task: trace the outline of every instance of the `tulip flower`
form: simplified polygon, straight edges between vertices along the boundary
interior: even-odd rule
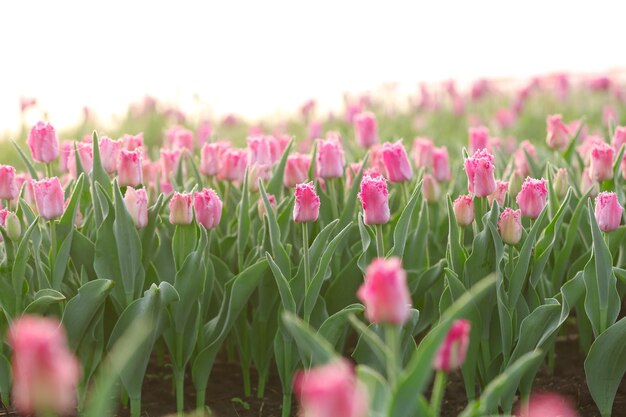
[[[510,208],[506,208],[501,214],[498,223],[498,227],[500,235],[504,243],[511,245],[516,245],[520,240],[522,235],[521,214],[521,210],[514,210]]]
[[[565,197],[566,193],[569,188],[569,182],[567,170],[564,168],[559,168],[555,174],[552,181],[554,190],[556,192],[557,196],[561,198]]]
[[[496,191],[492,194],[487,197],[488,201],[490,205],[496,200],[498,204],[501,208],[504,204],[504,201],[509,188],[509,182],[507,181],[496,180]]]
[[[220,158],[218,177],[221,180],[226,180],[231,182],[236,181],[243,181],[247,165],[247,155],[245,150],[230,148],[223,151]]]
[[[330,178],[338,178],[343,176],[344,163],[344,154],[340,142],[333,138],[325,140],[319,140],[317,150],[317,174],[319,178],[327,179]]]
[[[200,192],[194,193],[194,204],[196,219],[196,221],[207,229],[216,228],[220,221],[222,213],[222,202],[214,190],[209,188],[205,188]]]
[[[137,149],[133,151],[121,150],[119,154],[118,166],[117,170],[118,172],[118,181],[120,186],[129,186],[134,187],[143,183],[143,172],[142,155],[141,150]]]
[[[523,177],[530,175],[530,164],[528,160],[528,156],[537,162],[537,157],[535,148],[529,141],[525,140],[520,144],[519,148],[515,151],[514,156],[514,160],[515,172],[519,174],[522,178]]]
[[[481,150],[488,150],[489,142],[489,132],[487,128],[483,126],[479,126],[475,127],[469,127],[469,146],[470,154],[474,154]]]
[[[55,160],[59,155],[59,142],[54,128],[50,123],[40,121],[35,124],[30,131],[27,141],[34,161],[45,163],[49,163]]]
[[[295,153],[288,156],[285,167],[283,179],[283,183],[285,187],[292,188],[299,184],[304,182],[307,180],[311,162],[311,156],[299,153]]]
[[[109,174],[115,173],[118,167],[118,159],[120,151],[122,147],[122,142],[113,140],[107,137],[101,137],[99,144],[99,149],[102,165],[105,171]]]
[[[464,361],[469,344],[470,328],[470,322],[466,320],[456,320],[450,328],[445,338],[436,355],[434,363],[434,367],[437,371],[450,372],[460,368]]]
[[[213,132],[213,127],[210,121],[206,120],[200,123],[197,129],[196,134],[198,141],[201,146],[207,143]]]
[[[516,196],[516,201],[520,208],[522,216],[536,219],[546,205],[547,193],[547,184],[545,179],[539,180],[527,177],[523,184],[520,193]]]
[[[300,223],[313,222],[317,220],[319,216],[320,199],[315,190],[314,183],[310,182],[296,185],[293,215],[294,221]]]
[[[273,163],[272,158],[271,146],[271,142],[268,136],[260,135],[248,137],[247,141],[248,145],[248,164],[251,165],[255,164],[264,165],[270,165]]]
[[[559,113],[555,115],[551,115],[547,117],[547,134],[546,141],[549,147],[553,149],[561,150],[568,146],[569,139],[569,135],[570,131],[568,126],[562,121],[562,117]]]
[[[15,199],[18,195],[18,189],[16,185],[15,176],[16,178],[16,172],[14,166],[4,165],[0,165],[0,199],[9,201]]]
[[[360,190],[358,197],[362,205],[364,213],[364,224],[371,225],[384,224],[388,222],[390,217],[390,213],[386,180],[382,177],[372,177],[368,175],[364,175],[361,182]]]
[[[374,114],[369,112],[358,113],[354,119],[354,126],[357,143],[364,148],[368,148],[378,142],[378,135],[376,118]]]
[[[476,152],[473,156],[466,159],[464,164],[466,173],[468,178],[468,188],[469,192],[474,194],[479,197],[485,197],[496,191],[496,185],[494,175],[495,166],[493,162],[494,158],[489,152],[483,149]]]
[[[83,169],[87,173],[91,172],[93,167],[93,151],[91,143],[79,142],[74,142],[74,145],[71,150],[68,158],[67,165],[71,177],[75,179],[78,178],[78,170],[76,162],[76,152],[78,152],[78,158]]]
[[[607,144],[602,137],[594,135],[588,135],[584,140],[582,144],[576,148],[584,163],[588,165],[591,161],[591,156],[593,149],[597,146],[603,147],[601,146]]]
[[[59,158],[59,170],[63,173],[68,172],[68,161],[73,149],[73,141],[67,140],[63,140],[60,145]]]
[[[419,137],[414,139],[413,146],[413,155],[416,168],[421,168],[430,169],[433,165],[433,152],[435,148],[432,140],[428,138]]]
[[[429,174],[425,174],[422,181],[422,190],[424,198],[427,203],[435,203],[439,200],[440,196],[440,187],[439,185],[433,176]]]
[[[300,416],[305,417],[365,417],[368,413],[368,404],[366,392],[359,384],[352,367],[346,360],[341,359],[297,374],[294,380],[294,390],[300,402]]]
[[[64,211],[64,192],[58,177],[53,177],[33,182],[33,189],[37,208],[40,216],[47,220],[52,220],[61,216]]]
[[[612,139],[612,145],[616,153],[619,152],[620,149],[622,145],[626,144],[626,126],[616,126],[614,135]]]
[[[161,149],[160,152],[161,175],[163,180],[168,180],[174,175],[178,168],[182,154],[180,149]]]
[[[9,210],[5,208],[0,208],[0,226],[1,226],[6,229],[6,220],[8,216],[9,212]],[[3,238],[1,234],[0,235],[0,242],[3,241]]]
[[[257,203],[257,209],[259,217],[262,219],[267,213],[266,207],[263,199],[262,196],[260,196]],[[274,211],[276,207],[276,200],[275,196],[271,194],[267,194],[268,201],[270,202],[270,206]]]
[[[125,134],[121,139],[123,146],[126,150],[132,151],[139,148],[143,148],[144,144],[143,133],[140,133],[136,135]]]
[[[471,195],[460,195],[454,200],[453,205],[453,209],[456,220],[459,225],[463,227],[471,225],[473,223],[475,214],[474,210],[474,206],[473,199]]]
[[[385,168],[388,180],[392,183],[396,183],[408,181],[412,178],[413,173],[411,165],[401,140],[400,140],[395,143],[384,143],[382,150],[382,158]]]
[[[600,192],[595,200],[595,217],[599,227],[604,232],[610,232],[616,230],[619,226],[623,212],[623,208],[618,201],[616,193],[612,192]]]
[[[314,120],[309,123],[308,128],[308,139],[313,140],[318,138],[322,136],[322,134],[323,126],[321,122]]]
[[[8,212],[5,217],[3,225],[5,228],[8,236],[12,241],[16,242],[20,240],[21,236],[21,224],[19,219],[14,212]],[[0,211],[0,221],[2,216],[1,209]]]
[[[571,402],[564,397],[554,394],[544,393],[546,394],[535,394],[531,395],[529,402],[523,405],[517,410],[515,411],[514,415],[521,417],[577,417],[579,416]]]
[[[176,225],[187,225],[191,224],[193,219],[192,202],[192,194],[188,193],[182,193],[175,192],[169,203],[170,214],[169,219],[170,223]]]
[[[613,179],[613,161],[615,150],[609,145],[603,142],[595,145],[591,151],[591,160],[589,168],[590,177],[596,181],[603,181]]]
[[[231,146],[229,142],[219,141],[220,142],[208,143],[203,143],[201,150],[201,158],[199,170],[203,175],[214,176],[218,174],[219,168],[219,163],[222,153]]]
[[[171,128],[168,132],[169,134],[167,135],[173,149],[186,149],[192,151],[194,147],[194,134],[189,130],[182,127],[178,126]]]
[[[148,197],[145,188],[137,189],[131,187],[127,187],[124,197],[124,201],[127,209],[136,227],[140,229],[146,227],[148,223]]]
[[[12,323],[7,339],[13,350],[12,370],[13,382],[12,400],[19,413],[23,415],[30,415],[34,413],[38,415],[66,415],[73,411],[76,403],[76,387],[78,383],[80,374],[79,364],[68,348],[63,329],[55,319],[31,316],[23,316]]]
[[[364,282],[357,292],[357,296],[366,306],[365,314],[368,320],[373,323],[382,323],[402,325],[409,319],[411,300],[407,284],[406,272],[402,267],[400,258],[395,257],[386,260],[379,258],[374,260],[368,267],[365,274]]]
[[[448,182],[451,178],[451,173],[447,148],[443,146],[439,148],[433,148],[432,155],[432,170],[434,178],[439,182]]]
[[[585,193],[589,190],[589,197],[596,197],[599,191],[599,183],[591,178],[589,168],[585,168],[581,174],[581,184],[580,186],[581,192]]]

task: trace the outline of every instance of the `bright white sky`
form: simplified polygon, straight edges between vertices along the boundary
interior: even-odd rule
[[[336,106],[343,92],[368,90],[391,80],[411,87],[419,81],[434,81],[454,78],[465,80],[483,76],[521,77],[555,70],[598,71],[626,65],[624,23],[626,3],[619,1],[559,1],[551,0],[391,1],[342,0],[172,1],[126,0],[90,1],[67,0],[0,1],[0,130],[17,128],[19,121],[19,96],[34,96],[49,111],[52,123],[60,126],[80,120],[82,106],[87,105],[104,115],[125,110],[127,103],[148,93],[193,110],[193,93],[198,93],[217,114],[235,112],[251,117],[292,110],[310,97],[316,97],[322,106]]]

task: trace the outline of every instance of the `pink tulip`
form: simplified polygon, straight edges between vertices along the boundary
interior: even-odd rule
[[[76,387],[79,381],[80,371],[79,363],[69,350],[66,342],[64,330],[55,319],[31,316],[25,315],[13,322],[8,335],[8,341],[13,350],[12,370],[13,382],[12,400],[19,413],[25,415],[36,413],[40,415],[64,415],[73,411],[76,403]]]
[[[383,158],[383,145],[375,144],[369,148],[369,154],[370,156],[369,160],[369,164],[372,168],[378,172],[386,172],[386,170]]]
[[[148,197],[145,188],[137,189],[137,190],[131,187],[128,187],[125,192],[124,201],[127,209],[137,228],[145,228],[148,223]]]
[[[584,168],[581,177],[581,184],[580,186],[581,192],[585,193],[589,190],[589,197],[596,197],[599,191],[599,186],[598,182],[592,179],[590,175],[589,168]]]
[[[288,156],[285,167],[283,179],[283,183],[285,187],[292,188],[296,186],[297,184],[305,182],[307,180],[311,162],[311,156],[299,153],[295,153]]]
[[[469,146],[470,154],[474,154],[478,151],[483,149],[488,150],[489,142],[489,132],[487,128],[483,126],[479,126],[475,127],[469,127]]]
[[[159,173],[160,167],[160,163],[155,161],[151,161],[147,158],[143,158],[142,173],[143,179],[145,184],[151,186],[155,186]]]
[[[317,175],[321,178],[325,179],[330,178],[338,178],[343,176],[344,163],[344,153],[339,141],[335,139],[328,139],[326,140],[319,140],[317,150]]]
[[[169,203],[170,214],[169,219],[170,223],[176,225],[187,225],[191,224],[193,219],[192,202],[192,193],[182,193],[175,192]]]
[[[617,154],[617,151],[618,153],[622,145],[626,144],[626,126],[617,126],[614,135],[612,139],[612,145]]]
[[[271,142],[268,136],[260,135],[248,137],[247,141],[248,145],[248,164],[251,165],[255,164],[264,165],[270,165],[273,163],[272,159]]]
[[[601,181],[613,179],[613,161],[615,150],[605,142],[594,145],[591,151],[590,173],[591,178],[596,181]]]
[[[413,155],[416,168],[423,168],[430,169],[433,164],[433,157],[434,145],[431,139],[427,138],[419,137],[414,139],[413,146]]]
[[[584,163],[589,164],[591,160],[591,156],[593,148],[597,146],[601,146],[607,144],[602,137],[595,135],[589,135],[584,139],[582,144],[576,148]]]
[[[514,414],[520,417],[578,417],[578,414],[569,400],[556,394],[533,394],[530,398],[528,405],[522,405]]]
[[[374,114],[370,112],[364,112],[358,114],[354,119],[354,126],[356,139],[360,146],[364,148],[368,148],[378,142],[377,120]]]
[[[222,141],[211,143],[203,143],[201,150],[201,158],[199,170],[203,175],[214,176],[218,174],[219,168],[219,163],[222,153],[231,146],[229,142]]]
[[[167,130],[166,135],[168,140],[171,145],[172,149],[181,149],[193,150],[194,144],[194,134],[189,130],[180,126],[174,126]]]
[[[269,165],[254,164],[248,167],[248,187],[250,191],[259,191],[259,180],[265,183],[271,179],[272,175],[272,167]]]
[[[107,137],[101,137],[99,144],[99,149],[102,165],[104,169],[108,174],[112,174],[116,172],[117,168],[119,154],[122,146],[122,141],[115,141]]]
[[[1,227],[6,228],[6,220],[9,213],[9,210],[5,208],[0,208],[0,226],[3,226]],[[1,234],[0,235],[0,242],[3,241],[3,238]]]
[[[318,138],[322,136],[322,133],[323,127],[321,122],[313,120],[309,123],[308,130],[308,139],[313,140]]]
[[[522,216],[536,219],[546,205],[547,191],[547,184],[545,179],[539,180],[527,177],[522,186],[521,190],[517,196],[516,201],[520,208]]]
[[[118,167],[117,169],[118,173],[118,181],[120,186],[129,186],[134,187],[143,183],[143,172],[142,155],[141,150],[137,149],[133,151],[121,150],[119,154]]]
[[[259,217],[262,218],[267,212],[265,204],[263,199],[262,196],[260,196],[257,203],[257,208]],[[276,207],[276,200],[275,196],[271,194],[267,194],[267,197],[271,207],[274,210]]]
[[[603,108],[602,115],[602,119],[605,125],[609,126],[610,123],[614,123],[619,120],[619,116],[616,109],[613,106],[609,105],[605,105]]]
[[[200,192],[194,193],[194,205],[196,217],[196,221],[207,229],[216,228],[220,221],[222,213],[222,201],[213,189],[205,188]]]
[[[507,181],[496,180],[496,191],[492,194],[487,197],[490,205],[493,204],[493,201],[497,201],[498,204],[501,208],[504,204],[504,201],[509,188],[509,182]]]
[[[181,149],[160,149],[161,158],[160,159],[162,180],[169,180],[177,172],[178,168],[181,158]]]
[[[530,175],[530,164],[527,155],[535,161],[537,161],[537,156],[535,148],[528,140],[524,140],[514,154],[514,164],[516,173],[523,177]]]
[[[197,129],[196,135],[198,140],[198,142],[201,146],[205,144],[210,138],[213,132],[213,127],[209,120],[205,120],[200,123]]]
[[[470,330],[471,325],[469,321],[465,320],[455,320],[451,326],[443,343],[439,348],[434,361],[434,367],[437,371],[450,372],[460,368],[464,362],[469,344]]]
[[[612,192],[600,192],[596,198],[595,203],[595,215],[599,228],[604,232],[610,232],[616,230],[619,226],[623,212],[623,208],[618,201],[616,193]]]
[[[361,182],[360,191],[358,195],[362,205],[364,213],[364,223],[368,225],[377,224],[384,224],[388,222],[390,218],[390,213],[386,180],[382,177],[372,177],[368,175],[364,175]]]
[[[394,257],[389,259],[376,258],[369,266],[366,271],[364,281],[357,293],[357,297],[363,302],[366,308],[365,315],[371,323],[383,323],[401,325],[407,321],[410,315],[411,300],[407,284],[406,272],[402,267],[400,258]]]
[[[464,164],[466,173],[468,178],[468,188],[469,192],[474,194],[479,197],[485,197],[493,193],[496,189],[494,174],[495,167],[493,162],[494,158],[485,148],[476,152],[473,156],[466,159]]]
[[[516,245],[520,240],[522,235],[521,214],[521,210],[514,210],[510,208],[506,208],[501,214],[498,223],[498,227],[500,235],[504,243],[511,245]]]
[[[47,220],[52,220],[61,216],[64,211],[64,192],[58,177],[55,177],[33,182],[33,186],[37,208],[41,217]]]
[[[294,390],[300,401],[300,417],[365,417],[368,413],[368,404],[366,392],[359,384],[352,367],[347,360],[343,359],[297,373],[294,380]]]
[[[16,172],[14,166],[4,165],[0,165],[0,199],[5,200],[11,200],[15,199],[18,195],[18,191],[15,180]]]
[[[73,141],[65,140],[60,143],[59,162],[59,170],[63,173],[68,172],[68,161],[73,149]]]
[[[497,123],[501,129],[506,129],[511,127],[515,124],[516,116],[515,112],[510,109],[506,108],[501,109],[497,110],[495,115],[495,119]]]
[[[473,223],[475,216],[473,199],[471,195],[459,195],[453,203],[453,209],[456,220],[459,225],[463,227],[471,225]]]
[[[294,206],[293,213],[294,222],[313,222],[317,220],[319,216],[320,199],[315,190],[313,183],[309,182],[296,185]]]
[[[144,144],[143,133],[140,133],[136,135],[132,135],[126,134],[124,135],[121,140],[125,149],[130,151],[134,150],[138,148],[143,148]]]
[[[400,140],[395,143],[384,143],[382,150],[382,157],[387,175],[387,177],[391,183],[396,183],[408,181],[412,178],[413,173],[411,165],[404,147],[401,140]]]
[[[59,155],[59,142],[54,128],[50,123],[40,121],[35,124],[30,131],[27,141],[34,161],[45,163],[49,163],[55,160]]]
[[[439,200],[440,196],[440,189],[439,185],[432,175],[428,174],[425,174],[422,181],[422,190],[424,198],[427,203],[435,203]]]
[[[270,142],[271,158],[271,163],[272,165],[278,162],[281,158],[287,147],[293,138],[289,135],[277,133],[269,137]]]
[[[218,175],[218,179],[223,180],[232,181],[230,182],[237,181],[238,182],[243,181],[247,165],[247,152],[242,149],[229,148],[223,151],[220,159]]]
[[[547,134],[546,141],[549,147],[553,149],[561,150],[568,146],[569,140],[570,128],[562,121],[562,117],[559,113],[555,115],[551,115],[547,117]]]
[[[93,151],[91,143],[79,142],[74,142],[74,145],[71,150],[68,160],[67,164],[71,177],[76,179],[78,176],[78,170],[76,162],[76,152],[78,152],[78,158],[85,173],[91,173],[93,166]]]
[[[433,148],[432,155],[432,167],[433,175],[437,181],[442,182],[448,182],[451,178],[451,173],[447,148],[443,146],[439,148]]]

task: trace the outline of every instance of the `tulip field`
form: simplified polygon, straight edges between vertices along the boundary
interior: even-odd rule
[[[160,415],[240,415],[216,407],[214,387],[222,383],[224,363],[237,370],[238,386],[229,396],[242,405],[275,403],[274,408],[248,410],[242,415],[328,417],[626,416],[626,317],[626,227],[623,220],[626,194],[626,84],[608,76],[578,77],[558,73],[507,86],[483,79],[464,89],[452,83],[424,86],[407,102],[389,99],[389,93],[347,97],[342,113],[323,114],[311,100],[287,118],[251,124],[233,114],[224,118],[186,114],[150,98],[131,107],[126,116],[107,127],[87,114],[83,124],[66,131],[41,114],[39,123],[24,123],[21,134],[0,141],[0,335],[0,395],[7,415],[67,416]],[[162,413],[146,412],[147,380],[156,373],[170,403]],[[563,380],[563,367],[581,376],[588,401],[544,382]],[[34,100],[23,107],[24,114],[41,112]]]

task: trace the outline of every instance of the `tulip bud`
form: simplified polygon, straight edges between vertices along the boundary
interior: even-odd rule
[[[388,198],[388,193],[386,181],[383,177],[372,177],[368,175],[364,175],[361,182],[360,191],[358,195],[362,205],[364,213],[364,223],[368,225],[377,224],[384,224],[388,222],[390,218],[390,212]]]
[[[308,178],[308,174],[311,162],[311,157],[308,155],[297,153],[288,156],[285,167],[283,179],[283,183],[285,187],[292,188],[301,183],[305,182]]]
[[[24,315],[12,323],[7,340],[13,349],[12,368],[13,385],[12,392],[12,401],[18,411],[21,415],[65,415],[73,412],[76,402],[76,387],[79,381],[80,373],[80,368],[77,360],[68,349],[64,331],[59,322],[54,319]]]
[[[413,155],[416,168],[421,168],[430,169],[433,164],[433,157],[434,145],[431,139],[427,138],[415,138],[413,144]]]
[[[160,159],[162,180],[169,180],[175,173],[177,171],[180,160],[182,154],[180,149],[160,149]]]
[[[533,394],[530,398],[529,402],[520,406],[518,410],[515,411],[514,415],[521,417],[547,417],[551,416],[560,417],[578,417],[578,414],[575,408],[569,400],[556,394],[543,393],[541,394]]]
[[[539,180],[527,177],[523,184],[520,193],[516,196],[516,201],[520,208],[522,216],[536,219],[546,205],[547,193],[547,187],[546,180],[544,179]]]
[[[319,140],[317,150],[317,176],[324,179],[331,178],[338,178],[343,176],[344,163],[344,154],[340,142],[335,138],[331,138],[326,140]]]
[[[604,232],[610,232],[616,230],[619,226],[623,212],[623,208],[618,201],[616,193],[612,192],[600,192],[596,198],[595,203],[595,217],[599,227]]]
[[[459,195],[453,203],[453,209],[457,223],[463,227],[468,226],[472,224],[475,216],[473,198],[469,195]]]
[[[207,229],[216,228],[220,221],[222,213],[222,201],[213,189],[205,188],[200,192],[194,193],[194,205],[196,217],[196,221]]]
[[[222,154],[226,149],[230,148],[230,143],[222,141],[218,142],[212,143],[204,143],[201,149],[201,160],[199,169],[202,174],[209,176],[213,176],[217,175],[219,168],[219,161]]]
[[[11,200],[15,199],[18,195],[18,191],[15,180],[16,172],[14,166],[4,165],[0,165],[0,199],[7,200]]]
[[[123,135],[122,139],[123,147],[127,150],[132,151],[139,148],[143,148],[144,146],[143,133],[140,133],[136,135],[131,135],[127,134]]]
[[[599,186],[598,182],[593,180],[590,175],[589,168],[585,168],[581,175],[581,184],[580,188],[582,193],[589,191],[589,197],[596,197],[599,191]]]
[[[626,126],[616,126],[614,135],[612,139],[612,145],[616,153],[619,152],[620,149],[622,145],[626,144]]]
[[[496,189],[494,174],[495,167],[493,162],[494,158],[489,152],[484,149],[478,151],[471,157],[465,160],[465,169],[468,179],[468,188],[469,192],[474,194],[479,197],[485,197],[493,193]]]
[[[533,160],[537,161],[537,157],[535,148],[529,141],[525,140],[520,144],[519,148],[515,151],[514,156],[514,160],[515,172],[522,177],[528,176],[530,173],[530,164],[528,161],[528,157],[532,158]]]
[[[64,192],[58,177],[55,177],[33,182],[33,187],[37,208],[41,217],[47,220],[52,220],[61,216],[64,211]]]
[[[436,355],[434,362],[434,367],[437,371],[450,372],[460,368],[464,362],[469,344],[469,340],[471,324],[466,320],[456,320],[451,326],[445,338]]]
[[[254,136],[248,137],[247,141],[248,145],[248,165],[258,164],[261,165],[271,165],[273,161],[272,160],[271,144],[268,136],[260,135],[258,136]]]
[[[360,146],[364,148],[368,148],[378,142],[377,122],[374,113],[369,112],[358,113],[354,119],[354,126],[356,139]]]
[[[192,194],[188,193],[180,194],[182,193],[175,192],[169,203],[169,207],[170,211],[169,220],[171,224],[180,225],[187,225],[191,224],[193,219],[192,202]]]
[[[59,155],[59,142],[55,130],[52,125],[47,122],[40,121],[35,124],[30,131],[27,141],[34,161],[45,163],[49,163],[55,160]]]
[[[316,193],[312,182],[296,185],[293,215],[295,222],[313,222],[317,220],[319,216],[320,200],[319,196]]]
[[[366,417],[369,408],[366,391],[359,383],[349,362],[343,359],[322,365],[297,374],[294,380],[294,391],[299,398],[300,406],[300,415],[304,417]]]
[[[489,142],[489,131],[486,127],[482,126],[475,127],[469,127],[469,146],[470,154],[474,154],[481,150],[488,150]]]
[[[596,181],[601,181],[613,179],[613,169],[612,165],[615,152],[613,148],[606,143],[602,142],[602,143],[594,145],[591,151],[591,160],[589,169],[590,177]]]
[[[521,210],[513,210],[510,208],[506,208],[501,214],[498,223],[498,227],[500,235],[504,243],[511,245],[516,245],[520,241],[522,234],[522,227],[520,219],[521,215]]]
[[[451,178],[451,173],[449,161],[449,157],[447,149],[444,145],[443,147],[433,149],[432,157],[433,159],[432,167],[433,175],[438,182],[448,182]]]
[[[245,150],[230,148],[223,151],[220,158],[218,177],[221,180],[225,180],[233,182],[236,181],[243,181],[247,165],[247,155]]]
[[[122,146],[122,142],[113,140],[107,137],[101,137],[99,144],[99,149],[102,165],[105,171],[109,174],[113,174],[117,170],[118,160],[119,154]]]
[[[371,323],[381,323],[401,325],[407,321],[410,315],[411,300],[407,284],[406,273],[401,264],[400,258],[395,257],[388,259],[376,258],[368,267],[365,274],[364,282],[357,292],[357,296],[366,306],[365,315]]]
[[[258,200],[257,207],[259,217],[262,219],[267,213],[266,207],[263,199],[261,195]],[[276,207],[276,200],[275,196],[271,194],[267,194],[267,197],[269,202],[272,209],[273,211]]]
[[[168,137],[173,149],[186,149],[192,151],[194,146],[194,134],[189,130],[179,126],[176,126],[170,129]]]
[[[117,167],[118,175],[118,181],[120,186],[129,186],[134,187],[143,183],[143,172],[142,155],[141,150],[137,149],[133,151],[121,150],[119,154],[118,169]]]
[[[136,227],[140,229],[146,227],[148,223],[148,197],[145,188],[137,189],[137,190],[131,187],[128,187],[125,192],[124,201],[127,209]]]
[[[11,240],[15,242],[20,240],[21,236],[21,224],[19,219],[14,212],[9,212],[6,218],[5,223],[5,228],[8,236]]]
[[[547,134],[546,141],[549,147],[553,149],[561,150],[567,147],[569,140],[569,129],[567,125],[562,121],[562,116],[559,114],[555,115],[551,115],[547,117]]]
[[[382,150],[382,158],[388,180],[392,183],[396,183],[408,181],[412,178],[413,172],[408,157],[401,140],[400,140],[395,143],[384,143]]]
[[[569,188],[569,182],[567,170],[564,168],[559,168],[553,178],[553,188],[557,196],[561,198],[565,197]]]
[[[425,174],[422,181],[422,190],[424,198],[427,203],[435,203],[439,200],[440,196],[440,186],[431,174]]]
[[[498,204],[501,208],[504,204],[506,194],[509,188],[509,182],[507,181],[496,180],[496,191],[492,194],[487,197],[489,203],[491,206],[495,200]]]

